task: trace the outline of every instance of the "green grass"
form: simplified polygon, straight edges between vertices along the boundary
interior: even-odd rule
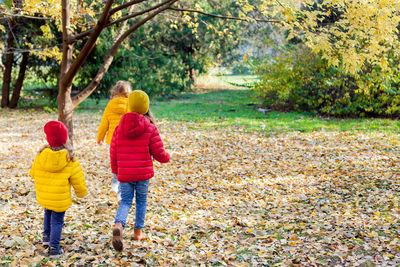
[[[245,86],[245,87],[253,85],[255,82],[259,80],[259,78],[255,75],[224,75],[219,77],[221,81],[227,84],[239,86]]]
[[[267,133],[300,131],[301,132],[324,131],[376,132],[396,133],[400,133],[400,122],[396,120],[371,118],[351,119],[325,118],[306,113],[290,112],[286,113],[273,111],[264,114],[256,110],[258,106],[256,102],[251,96],[251,91],[246,89],[235,89],[233,90],[223,90],[201,93],[184,94],[178,98],[170,100],[153,100],[151,103],[151,108],[156,118],[171,121],[176,121],[187,122],[190,127],[202,129],[234,127],[247,132],[258,131]],[[82,105],[79,112],[85,112],[102,111],[108,102],[107,100],[101,100],[97,106],[94,100],[87,100]]]
[[[208,88],[225,89],[235,87],[233,86],[240,87],[247,87],[251,85],[260,78],[254,75],[221,75],[217,76],[213,75],[205,75],[197,78],[197,81],[198,87],[203,88]]]
[[[320,117],[305,113],[290,112],[286,113],[278,112],[268,112],[266,115],[256,110],[257,106],[252,98],[250,90],[221,90],[221,91],[199,94],[189,94],[179,99],[152,103],[152,110],[156,117],[169,120],[185,121],[197,123],[199,127],[240,127],[247,131],[283,132],[292,131],[308,132],[315,131],[363,131],[361,132],[376,131],[400,133],[400,122],[395,120],[366,118],[364,119],[331,119]]]
[[[326,118],[306,113],[290,112],[286,113],[273,111],[264,114],[256,110],[258,105],[255,99],[251,98],[251,90],[247,89],[243,89],[231,88],[232,89],[214,90],[206,90],[202,93],[188,93],[171,100],[153,98],[151,101],[151,108],[156,118],[171,121],[176,121],[187,122],[189,127],[201,129],[234,127],[240,130],[249,132],[256,131],[264,132],[267,134],[277,132],[290,132],[297,131],[301,132],[324,131],[374,132],[396,133],[400,133],[400,122],[397,120],[369,118],[351,119]],[[254,76],[241,76],[223,75],[225,76],[207,76],[202,78],[206,82],[216,82],[221,85],[226,85],[230,83],[241,84],[252,82],[257,78]],[[107,104],[109,99],[103,99],[98,102],[93,99],[87,99],[77,107],[76,112],[102,112]],[[207,80],[207,77],[211,77],[211,80]]]

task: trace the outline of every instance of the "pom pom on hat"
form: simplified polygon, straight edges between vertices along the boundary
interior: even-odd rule
[[[57,121],[50,121],[44,126],[44,130],[48,144],[52,147],[58,147],[65,144],[67,142],[68,136],[68,130],[65,125],[61,122]]]
[[[147,113],[149,109],[149,107],[150,101],[148,96],[144,91],[140,90],[135,90],[130,93],[128,100],[128,112],[133,112],[138,113],[143,115]]]

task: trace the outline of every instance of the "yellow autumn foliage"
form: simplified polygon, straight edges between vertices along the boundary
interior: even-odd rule
[[[400,55],[399,27],[400,21],[400,0],[325,0],[321,1],[311,0],[263,0],[252,2],[245,0],[235,0],[236,4],[240,6],[239,17],[254,17],[254,10],[260,12],[267,18],[281,20],[283,29],[289,31],[289,39],[296,37],[302,38],[310,49],[315,53],[322,52],[324,58],[335,66],[344,65],[344,69],[354,74],[366,63],[379,66],[384,71],[391,71],[389,57],[397,59]],[[337,19],[332,22],[323,19],[335,15]]]
[[[290,37],[301,37],[305,39],[307,45],[313,52],[317,53],[321,52],[330,63],[337,67],[341,62],[347,71],[355,74],[366,63],[379,66],[384,71],[390,71],[388,62],[390,57],[395,58],[400,55],[400,51],[399,32],[397,28],[400,22],[400,1],[396,0],[373,0],[369,1],[347,0],[329,0],[319,1],[299,0],[296,5],[291,1],[281,1],[281,5],[276,5],[274,8],[280,11],[281,18],[286,22],[285,26],[290,32]],[[324,21],[324,18],[331,16],[333,12],[336,17],[334,21]],[[293,16],[298,19],[292,20]]]
[[[12,9],[4,8],[4,4],[0,4],[0,8],[4,15],[11,17],[16,14],[20,16],[39,17],[46,18],[46,24],[39,27],[42,32],[42,36],[36,37],[30,44],[26,41],[25,46],[34,54],[45,60],[48,58],[52,58],[61,61],[62,56],[59,47],[52,45],[51,44],[56,35],[56,31],[61,32],[61,1],[57,0],[48,0],[44,1],[38,0],[24,0],[21,8],[14,6],[10,8]],[[103,3],[98,1],[93,1],[90,5],[84,2],[76,0],[71,0],[71,30],[74,30],[75,25],[79,24],[83,29],[87,24],[87,27],[92,26],[95,16],[95,6]],[[5,31],[5,27],[1,26],[0,31]],[[57,28],[51,27],[49,26],[54,23]]]
[[[233,5],[238,6],[238,17],[252,21],[257,14],[262,14],[267,18],[281,20],[283,29],[289,31],[289,38],[300,37],[305,40],[306,45],[315,53],[322,52],[324,58],[335,66],[344,65],[344,69],[352,73],[356,73],[366,63],[380,66],[383,71],[390,71],[391,66],[389,56],[397,59],[400,55],[399,31],[397,28],[400,23],[400,0],[325,0],[321,1],[309,0],[260,0],[256,1],[242,0],[231,0]],[[95,11],[100,9],[105,4],[101,1],[92,1],[89,5],[86,1],[70,0],[71,30],[74,31],[77,24],[82,29],[89,29],[97,19]],[[59,32],[61,23],[61,0],[25,0],[21,13],[27,15],[49,17],[56,22]],[[201,11],[201,4],[186,0],[179,0],[177,6],[188,6]],[[197,14],[192,22],[190,17],[184,17],[189,21],[192,28],[198,27]],[[337,16],[333,22],[326,22],[323,18]],[[113,18],[122,16],[122,12],[117,12]]]

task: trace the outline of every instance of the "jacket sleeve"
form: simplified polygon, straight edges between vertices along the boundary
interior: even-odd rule
[[[35,177],[34,178],[35,174],[35,171],[37,167],[37,157],[35,157],[35,158],[30,171],[29,174],[31,177],[32,178],[34,179]]]
[[[97,136],[97,141],[103,141],[106,134],[109,128],[109,121],[107,116],[108,110],[108,106],[107,106],[103,113],[101,121],[98,129]]]
[[[118,174],[117,157],[117,138],[118,126],[117,126],[114,131],[111,142],[110,149],[110,158],[112,174],[113,173],[117,175]]]
[[[160,136],[157,128],[155,128],[150,138],[150,152],[154,159],[155,159],[161,163],[165,163],[169,162],[170,158],[170,155],[164,150],[163,143]]]
[[[80,164],[78,160],[74,160],[76,161],[71,162],[72,166],[72,174],[70,178],[70,182],[73,187],[75,191],[75,193],[79,198],[83,198],[87,193],[88,192],[86,186],[85,180],[84,173]]]

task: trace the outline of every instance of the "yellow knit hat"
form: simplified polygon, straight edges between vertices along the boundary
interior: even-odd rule
[[[149,108],[150,101],[148,96],[144,91],[140,90],[134,90],[129,94],[128,103],[128,112],[135,112],[143,115],[147,113]]]

